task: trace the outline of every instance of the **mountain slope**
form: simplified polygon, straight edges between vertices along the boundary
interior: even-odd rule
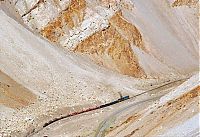
[[[194,0],[116,0],[112,1],[106,0],[23,0],[1,0],[0,5],[0,120],[0,136],[45,136],[46,132],[51,137],[56,130],[56,135],[83,136],[135,136],[183,135],[181,132],[198,117],[199,79],[199,72],[198,21],[198,3]],[[184,135],[193,134],[198,134],[195,123]],[[124,101],[123,97],[129,100]]]
[[[82,53],[87,55],[95,62],[100,65],[123,74],[135,77],[144,78],[149,78],[168,77],[168,75],[176,77],[183,75],[187,75],[198,70],[198,28],[198,5],[196,0],[192,1],[153,0],[151,1],[141,0],[143,1],[133,0],[112,1],[70,0],[60,2],[58,1],[39,2],[26,1],[21,5],[19,0],[15,5],[24,21],[32,30],[36,31],[49,40],[64,48],[64,49],[73,51],[77,53]],[[49,10],[54,10],[54,12],[49,12]]]

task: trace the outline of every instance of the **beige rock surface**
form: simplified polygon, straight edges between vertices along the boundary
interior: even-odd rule
[[[198,2],[194,0],[61,0],[1,0],[0,5],[0,136],[63,136],[169,136],[181,136],[198,135],[199,103],[199,32],[198,27],[199,19]],[[103,108],[77,115],[77,113],[84,111],[109,103],[127,95],[132,99]],[[60,119],[51,124],[51,120]]]
[[[198,32],[196,28],[198,25],[198,4],[194,1],[187,0],[177,1],[170,0],[168,1],[157,0],[148,1],[144,0],[140,1],[136,0],[127,0],[117,1],[119,0],[105,1],[75,0],[60,2],[50,1],[41,3],[40,5],[33,9],[24,16],[23,15],[33,7],[34,2],[30,0],[25,2],[28,8],[21,14],[25,22],[31,29],[36,31],[51,41],[68,50],[89,55],[97,64],[118,72],[135,77],[167,77],[169,74],[177,76],[190,74],[192,72],[197,70],[198,64]],[[112,42],[110,34],[114,37],[121,37],[118,42]],[[20,6],[16,3],[16,7],[21,11],[23,4]],[[45,13],[53,9],[57,11]],[[184,6],[193,3],[190,7]],[[115,30],[111,33],[110,30],[113,28]],[[121,59],[118,58],[125,52]],[[175,54],[177,56],[171,56],[171,53]],[[150,58],[147,63],[147,58]],[[178,58],[178,63],[175,59]],[[110,52],[112,48],[113,53]]]

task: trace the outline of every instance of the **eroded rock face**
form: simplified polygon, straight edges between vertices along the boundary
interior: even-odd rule
[[[48,39],[53,42],[58,42],[59,38],[60,37],[64,35],[65,33],[69,32],[69,30],[73,28],[78,26],[83,20],[85,12],[84,13],[86,6],[86,1],[84,0],[72,0],[69,6],[64,10],[59,13],[58,17],[56,17],[53,21],[48,23],[40,32],[42,36],[46,37]]]
[[[77,45],[77,46],[74,50],[75,52],[79,52],[89,54],[95,62],[97,62],[101,65],[106,66],[106,67],[124,74],[136,77],[141,77],[145,76],[145,74],[141,67],[139,65],[137,58],[134,54],[131,48],[131,44],[134,44],[144,51],[145,47],[143,46],[142,37],[140,33],[137,28],[123,19],[122,14],[121,12],[117,12],[109,21],[109,27],[103,30],[97,32],[90,36],[86,39]]]
[[[137,56],[135,56],[130,45],[133,44],[143,50],[145,49],[144,44],[142,41],[142,37],[139,31],[135,26],[123,19],[122,11],[121,13],[119,6],[122,6],[130,9],[134,7],[124,1],[119,5],[119,2],[111,1],[101,1],[97,2],[102,6],[97,6],[96,2],[81,0],[72,0],[67,8],[61,11],[53,20],[48,22],[44,27],[39,30],[37,29],[40,33],[40,34],[48,39],[52,42],[54,42],[73,51],[82,53],[87,54],[98,64],[120,73],[136,77],[145,77],[145,74],[138,62]],[[21,16],[28,16],[29,13],[31,17],[31,10],[39,8],[39,4],[43,4],[39,0],[30,10]],[[93,23],[94,22],[95,26],[89,25],[89,23]],[[94,8],[89,4],[95,4]],[[96,13],[98,9],[101,13]],[[78,35],[78,37],[74,37],[74,35]],[[106,12],[102,10],[107,10]]]
[[[174,1],[174,3],[172,5],[173,7],[187,5],[188,6],[197,5],[198,1],[199,0],[178,0]]]
[[[76,42],[72,44],[74,48],[69,49],[77,52],[88,54],[95,62],[101,65],[124,74],[136,77],[144,77],[145,75],[142,69],[139,65],[136,57],[133,52],[131,48],[131,44],[134,44],[144,50],[144,47],[142,41],[142,37],[138,29],[133,25],[124,20],[123,16],[121,11],[117,11],[116,13],[109,18],[103,18],[107,23],[104,29],[98,27],[101,25],[101,21],[99,22],[100,24],[96,26],[98,30],[93,33],[91,31],[87,37],[78,43]],[[85,0],[78,1],[72,0],[69,6],[59,14],[57,18],[50,22],[40,31],[41,35],[53,42],[59,43],[63,36],[70,33],[69,31],[75,28],[80,27],[84,19],[85,14],[90,14],[90,10],[86,11],[86,2]],[[115,6],[116,2],[101,1],[102,5],[106,6],[110,5]],[[68,43],[61,43],[61,46],[68,47]],[[97,22],[100,19],[96,18]],[[87,24],[87,17],[85,20]],[[92,7],[87,7],[87,9],[90,8]],[[90,22],[94,20],[89,20]],[[79,37],[76,41],[80,39]],[[63,37],[67,39],[69,38]]]
[[[143,3],[144,1],[139,2],[134,0],[111,1],[107,0],[74,0],[54,1],[56,0],[44,1],[41,0],[33,1],[26,0],[28,1],[17,1],[15,5],[24,21],[32,30],[36,31],[49,40],[67,50],[73,51],[77,53],[87,54],[93,61],[100,65],[123,74],[139,78],[152,78],[165,77],[169,75],[174,77],[190,73],[196,69],[198,65],[198,56],[196,50],[198,46],[195,27],[197,24],[198,20],[190,16],[188,13],[193,13],[197,9],[196,0],[174,1],[169,0],[164,2],[160,1],[155,1]],[[190,10],[189,7],[174,9],[170,7],[180,6],[183,5],[194,5]],[[175,58],[169,54],[171,53],[175,54],[175,51],[180,62],[174,62]],[[182,26],[180,20],[184,21],[189,19],[190,17],[192,21]],[[142,15],[148,11],[152,11],[152,13],[146,17]],[[149,3],[147,9],[141,6]],[[162,6],[163,11],[159,11]],[[184,37],[191,38],[188,40]],[[186,56],[181,55],[183,52]],[[164,33],[160,33],[162,29]],[[186,33],[186,37],[182,35]],[[179,15],[182,13],[186,15]],[[196,60],[193,62],[190,60]]]

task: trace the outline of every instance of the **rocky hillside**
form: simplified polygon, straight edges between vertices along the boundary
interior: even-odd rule
[[[195,122],[199,114],[198,108],[199,88],[199,35],[198,25],[199,21],[198,0],[0,0],[0,7],[0,129],[0,136],[64,136],[161,136],[186,136],[199,134],[198,126]],[[192,128],[187,128],[192,121]],[[126,97],[127,101],[121,99]],[[117,102],[120,98],[122,102]]]
[[[28,0],[26,1],[16,1],[15,6],[24,21],[30,28],[30,29],[39,33],[50,41],[64,48],[64,49],[79,53],[87,54],[95,63],[115,71],[131,76],[139,78],[159,77],[169,75],[184,75],[196,70],[198,66],[198,36],[198,32],[196,28],[198,25],[198,17],[197,0],[178,0],[174,1],[170,0],[164,2],[160,0],[145,1],[118,0],[114,1],[100,0],[96,1],[92,0],[67,0],[59,1],[53,0],[45,1],[41,0],[35,1]],[[170,53],[176,54],[175,58]],[[146,58],[148,58],[148,62],[145,62]],[[174,61],[178,58],[179,61]]]

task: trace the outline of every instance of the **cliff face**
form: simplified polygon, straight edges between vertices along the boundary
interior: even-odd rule
[[[69,5],[66,9],[61,11],[58,16],[47,24],[46,25],[42,30],[40,30],[41,35],[45,37],[51,41],[54,42],[58,42],[59,38],[69,31],[70,28],[70,30],[73,28],[78,26],[83,21],[85,12],[84,12],[86,8],[86,1],[84,0],[72,0]]]
[[[180,1],[178,0],[174,1],[170,0],[164,2],[160,0],[150,2],[133,0],[111,1],[104,0],[100,1],[84,0],[74,0],[54,1],[56,0],[44,1],[41,0],[37,1],[16,1],[15,6],[18,10],[24,21],[32,30],[36,31],[49,40],[67,50],[70,50],[74,52],[86,54],[95,62],[100,65],[123,74],[139,78],[154,77],[165,77],[169,74],[175,76],[185,75],[197,70],[198,64],[198,54],[196,53],[198,37],[196,37],[198,33],[196,27],[198,23],[197,8],[198,8],[197,1],[193,0]],[[197,14],[194,16],[190,16],[189,13]],[[187,24],[182,25],[183,21],[187,21]],[[170,55],[171,53],[176,54],[176,57]],[[150,58],[148,62],[145,62],[146,58]],[[191,8],[183,6],[188,5],[192,6]],[[177,62],[175,58],[179,58],[179,63]],[[143,15],[148,12],[149,15]],[[146,7],[148,3],[150,6]]]
[[[134,44],[142,50],[146,49],[143,45],[142,41],[142,37],[140,33],[137,28],[123,19],[122,15],[123,14],[119,11],[109,19],[109,26],[103,30],[96,32],[78,44],[74,50],[75,52],[79,52],[87,54],[89,54],[94,61],[101,65],[106,66],[106,67],[124,74],[136,77],[144,77],[145,75],[144,71],[143,71],[138,62],[138,60],[136,56],[135,56],[130,44]]]
[[[122,13],[119,8],[112,12],[107,11],[107,15],[102,16],[102,15],[95,14],[96,8],[85,4],[87,4],[85,0],[77,1],[75,0],[70,2],[70,4],[66,10],[62,11],[58,17],[52,21],[47,24],[40,32],[46,38],[53,42],[60,43],[64,47],[68,47],[71,51],[78,52],[88,54],[95,62],[110,69],[120,72],[120,73],[130,75],[136,77],[144,77],[145,74],[138,64],[137,58],[132,51],[130,44],[132,43],[140,47],[144,48],[142,41],[142,37],[137,28],[123,19]],[[93,31],[88,25],[96,20],[100,23],[93,27],[97,31]],[[102,5],[98,12],[104,12],[105,7]],[[75,30],[77,31],[71,36],[65,36],[72,32]],[[102,2],[105,6],[110,4],[114,7],[113,3],[109,3]],[[66,39],[69,39],[67,43],[59,42],[62,40],[66,41]],[[82,28],[82,34],[80,34],[78,28]],[[89,28],[92,30],[88,31],[88,35],[85,31]],[[101,28],[101,24],[102,26],[104,21],[105,23],[104,27]],[[74,35],[79,35],[74,39]],[[84,37],[82,39],[82,35],[87,35]],[[109,7],[107,10],[111,10]],[[89,15],[93,13],[95,15]],[[105,17],[109,15],[111,17]],[[74,40],[74,43],[70,42]],[[68,46],[71,45],[71,47]]]

